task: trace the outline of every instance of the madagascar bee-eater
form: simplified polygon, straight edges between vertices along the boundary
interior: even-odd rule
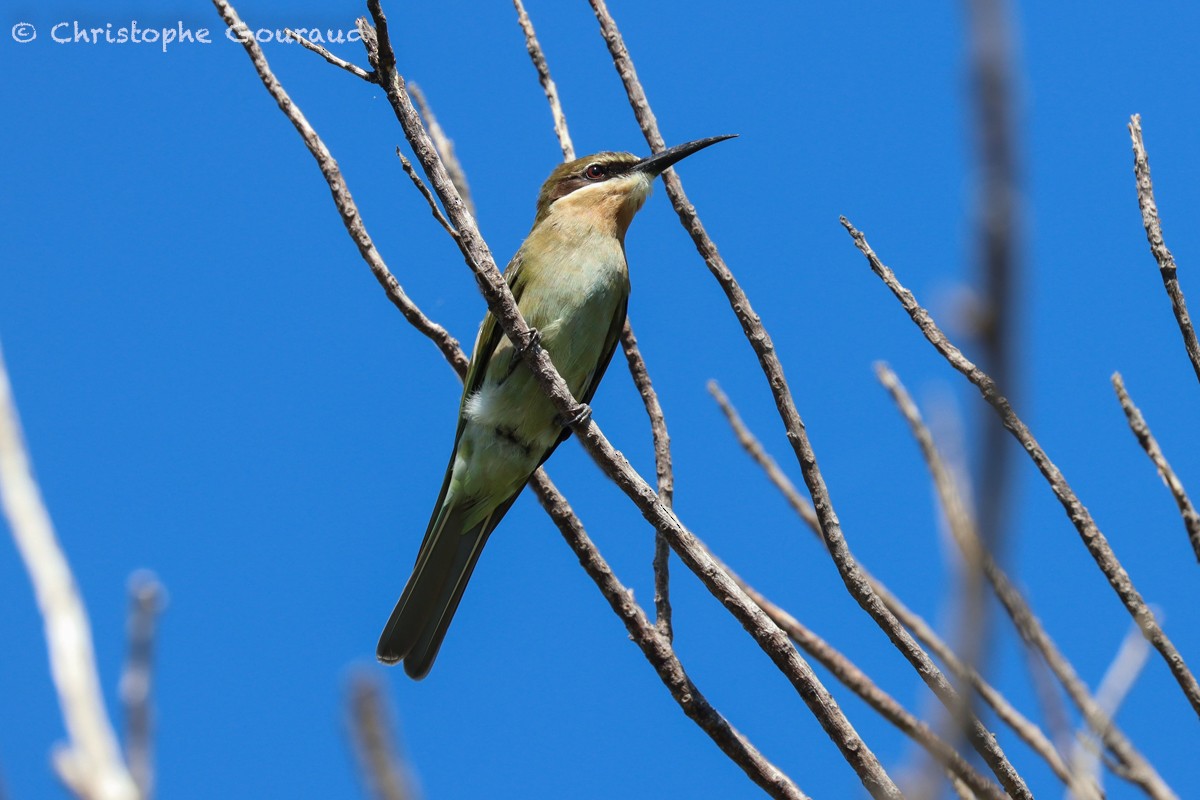
[[[430,669],[485,543],[535,471],[571,433],[490,312],[480,326],[462,396],[452,454],[413,572],[379,640],[376,656],[386,664],[403,660],[407,675],[420,680]],[[557,166],[541,188],[533,228],[503,273],[526,322],[539,332],[540,342],[572,393],[583,404],[590,402],[613,354],[625,322],[630,285],[624,246],[625,232],[650,193],[654,179],[677,161],[730,136],[696,140],[643,159],[624,152],[602,152]]]

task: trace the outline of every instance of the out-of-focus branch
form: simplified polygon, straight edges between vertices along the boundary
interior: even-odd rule
[[[125,746],[126,760],[139,793],[139,800],[151,800],[154,793],[153,731],[154,723],[152,696],[153,659],[157,623],[166,603],[166,593],[156,576],[149,571],[141,570],[132,575],[129,582],[130,607],[127,622],[128,652],[125,668],[121,678],[119,692],[124,711],[126,727]]]
[[[791,780],[766,759],[712,707],[687,676],[667,640],[659,634],[632,599],[632,593],[619,583],[584,531],[573,511],[542,470],[538,470],[531,481],[533,489],[588,572],[622,620],[680,706],[748,776],[771,796],[783,800],[807,800]],[[413,325],[436,344],[461,379],[464,375],[467,358],[453,338],[449,347],[437,333],[441,326]],[[253,64],[269,91],[274,86],[283,93],[260,49],[251,39],[245,45]],[[228,25],[236,29],[243,24],[228,3],[213,0]],[[322,170],[328,179],[345,187],[335,161],[330,171]],[[370,48],[375,36],[374,29],[360,21],[360,28]],[[300,113],[289,99],[280,105],[285,114]],[[320,164],[324,147],[322,143],[317,149],[310,148]],[[354,208],[349,192],[344,190],[350,208]],[[374,271],[374,264],[364,251],[364,258]],[[303,136],[306,129],[296,126]],[[347,225],[352,237],[356,233]],[[335,203],[340,193],[334,192]],[[380,281],[386,290],[389,284]]]
[[[1105,714],[1111,718],[1115,717],[1120,706],[1140,675],[1149,655],[1149,645],[1134,624],[1125,637],[1098,688],[1096,695],[1098,704]],[[1094,736],[1085,728],[1077,732],[1078,740],[1070,758],[1074,771],[1091,773],[1099,786],[1102,780],[1101,760],[1098,745]]]
[[[1019,226],[1014,108],[1014,54],[1011,31],[1012,9],[1006,0],[967,0],[966,5],[970,47],[971,97],[975,119],[976,148],[981,179],[977,241],[983,283],[979,338],[988,372],[1013,394],[1016,379],[1013,324],[1017,316],[1017,251]],[[981,426],[977,500],[979,534],[990,552],[1002,554],[1004,529],[1009,505],[1011,453],[1004,430],[984,420]],[[969,645],[979,653],[960,652],[974,664],[976,655],[983,656],[985,644],[984,626],[979,626],[978,638]],[[982,585],[979,581],[976,602],[982,603]]]
[[[103,703],[88,618],[71,569],[56,536],[36,482],[21,431],[18,413],[2,355],[0,355],[0,499],[11,533],[29,575],[44,625],[51,670],[69,741],[55,752],[55,765],[62,781],[82,800],[138,800],[138,789],[121,757],[120,749]]]
[[[773,662],[784,673],[871,794],[877,797],[897,797],[899,790],[784,633],[755,605],[710,558],[673,511],[662,505],[653,489],[609,442],[586,409],[574,397],[522,315],[473,219],[453,186],[404,87],[404,81],[397,71],[386,19],[377,0],[368,0],[368,8],[374,21],[376,50],[369,55],[396,115],[433,189],[438,195],[459,234],[459,244],[498,325],[524,359],[539,386],[562,419],[572,420],[570,427],[589,454],[637,506],[654,528],[665,534],[683,562],[741,623]],[[370,47],[373,39],[364,36],[364,44]]]
[[[565,161],[575,160],[575,153],[556,86],[550,74],[549,67],[536,35],[534,28],[521,0],[513,0],[519,23],[525,36],[526,46],[551,110],[556,135]]]
[[[404,760],[401,756],[396,725],[388,710],[386,695],[379,681],[362,671],[350,677],[347,695],[347,721],[361,774],[375,800],[411,800],[417,796]]]
[[[1173,256],[1165,243],[1153,189],[1147,153],[1144,146],[1140,115],[1136,114],[1131,117],[1129,127],[1134,155],[1134,166],[1137,194],[1144,227],[1151,252],[1160,269],[1160,274],[1184,341],[1186,351],[1198,379],[1200,379],[1200,345],[1177,276],[1177,266]]]
[[[475,217],[476,212],[465,173],[456,155],[453,142],[444,132],[420,88],[414,83],[408,83],[408,90],[425,122],[429,136],[440,157],[451,180],[467,210]]]
[[[881,262],[862,234],[843,217],[842,222],[873,270],[895,295],[928,340],[949,363],[979,389],[985,401],[994,408],[1004,425],[1022,445],[1045,478],[1076,528],[1089,552],[1130,614],[1138,624],[1145,636],[1161,654],[1194,711],[1200,714],[1200,685],[1140,594],[1090,514],[1026,426],[1016,414],[993,380],[963,355],[945,336],[933,321],[928,311],[919,305],[912,293],[901,285],[892,271]]]
[[[1197,559],[1200,560],[1200,517],[1187,494],[1182,484],[1168,462],[1139,409],[1134,405],[1124,385],[1123,379],[1119,373],[1114,373],[1111,380],[1131,430],[1150,459],[1175,500],[1181,514],[1189,540]]]

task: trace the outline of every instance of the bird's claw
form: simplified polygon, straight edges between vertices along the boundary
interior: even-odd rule
[[[536,348],[541,346],[542,336],[538,329],[531,326],[529,328],[530,335],[528,343],[523,347],[517,348],[519,355],[524,356]]]
[[[571,428],[579,424],[587,422],[592,417],[592,410],[588,404],[580,403],[577,407],[575,415],[568,419],[564,419],[558,416],[557,421],[564,427]]]

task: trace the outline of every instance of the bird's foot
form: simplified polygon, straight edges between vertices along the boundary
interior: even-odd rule
[[[556,421],[563,427],[570,428],[588,421],[592,415],[592,410],[588,404],[580,403],[577,407],[573,417],[565,419],[560,416],[556,417]]]
[[[528,343],[523,347],[516,348],[518,355],[524,357],[536,348],[541,346],[542,336],[540,332],[536,327],[529,326],[530,336]]]

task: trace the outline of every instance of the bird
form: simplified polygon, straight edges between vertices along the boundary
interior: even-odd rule
[[[457,427],[449,464],[410,578],[378,641],[377,658],[386,665],[403,661],[405,672],[417,681],[428,675],[486,541],[534,473],[571,433],[517,350],[506,337],[490,311],[480,325],[461,396]],[[503,273],[520,311],[575,398],[587,408],[612,357],[625,323],[630,284],[624,244],[626,230],[652,191],[654,179],[680,160],[733,135],[700,138],[640,159],[632,153],[605,151],[567,162],[554,169],[539,191],[533,227]]]

